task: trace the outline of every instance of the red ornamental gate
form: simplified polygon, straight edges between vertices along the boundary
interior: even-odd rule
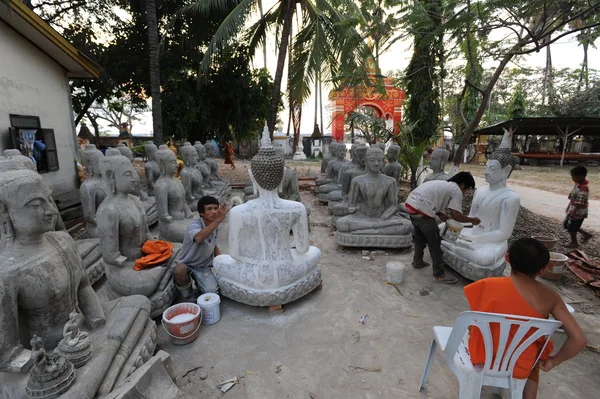
[[[346,87],[341,90],[335,91],[331,91],[329,97],[333,105],[332,122],[332,135],[335,141],[343,141],[344,137],[344,127],[345,117],[361,106],[368,106],[375,109],[379,117],[384,117],[389,121],[393,121],[393,133],[398,135],[399,131],[398,125],[402,120],[402,107],[405,97],[405,92],[393,86],[393,80],[389,78],[384,79],[386,94],[383,95],[374,88],[363,87],[365,88]]]

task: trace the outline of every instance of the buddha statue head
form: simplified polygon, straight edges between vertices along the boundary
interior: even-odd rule
[[[345,160],[347,149],[345,143],[339,141],[335,147],[336,153],[336,157],[340,160]]]
[[[499,147],[489,156],[484,173],[485,179],[490,185],[495,185],[499,184],[506,185],[507,180],[518,163],[518,158],[512,155],[511,151],[512,135],[509,131],[505,131],[503,139]]]
[[[377,142],[376,146],[379,147],[385,154],[385,143],[382,141],[378,141],[380,142]]]
[[[350,150],[350,157],[351,161],[356,162],[355,158],[356,156],[356,150],[358,146],[358,143],[352,143]]]
[[[0,173],[0,215],[2,247],[10,245],[17,240],[24,242],[40,240],[43,234],[54,230],[58,215],[56,210],[51,201],[51,191],[43,179],[37,172],[23,168],[22,164],[14,163],[14,169]]]
[[[400,152],[400,148],[396,143],[392,143],[389,147],[386,155],[388,162],[392,163],[398,161]]]
[[[180,152],[183,158],[184,164],[187,167],[191,167],[197,164],[198,162],[198,153],[196,149],[189,143],[185,143],[189,145],[184,145],[180,150]]]
[[[196,150],[198,155],[199,161],[203,161],[205,160],[207,156],[207,152],[205,147],[198,141],[196,141],[193,146]]]
[[[443,172],[446,164],[449,158],[450,152],[443,147],[437,147],[432,153],[429,162],[430,167],[433,171],[438,173]]]
[[[365,144],[361,143],[359,144],[358,144],[355,150],[355,160],[357,164],[361,167],[364,167],[366,164],[366,156],[368,149],[368,148]]]
[[[113,155],[109,156],[106,156],[100,160],[100,171],[107,187],[109,196],[114,196],[119,193],[130,194],[136,194],[139,187],[139,177],[129,159],[121,155]]]
[[[173,176],[177,173],[179,166],[175,154],[165,145],[161,145],[155,156],[162,176]]]
[[[99,167],[99,163],[100,159],[104,156],[100,150],[98,150],[94,144],[87,144],[82,156],[84,163],[85,168],[86,166],[88,176],[94,177],[101,178],[101,173]]]
[[[121,142],[117,147],[117,149],[120,153],[122,155],[129,159],[132,164],[134,161],[133,153],[132,152],[130,148],[123,142]]]
[[[366,155],[366,163],[368,172],[375,174],[380,173],[380,171],[384,162],[384,154],[382,150],[377,146],[372,146],[367,150]]]
[[[12,170],[23,169],[28,169],[33,171],[37,171],[35,165],[31,159],[27,157],[22,155],[20,151],[15,149],[8,149],[3,152],[4,157],[0,157],[0,172]]]
[[[275,150],[268,135],[268,131],[264,132],[261,141],[261,146],[256,154],[251,160],[251,168],[249,173],[253,183],[264,190],[269,191],[276,191],[282,182],[284,175],[284,165],[285,167],[284,157]]]
[[[204,145],[205,149],[206,149],[207,155],[208,157],[212,158],[216,156],[216,150],[213,144],[210,140],[207,140]]]
[[[152,142],[148,142],[144,144],[144,148],[148,161],[156,160],[155,159],[155,154],[158,149],[156,145]]]
[[[117,156],[122,156],[120,151],[117,149],[113,147],[110,147],[105,150],[105,155],[106,157]]]

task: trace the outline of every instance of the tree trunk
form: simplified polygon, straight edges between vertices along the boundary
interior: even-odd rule
[[[266,70],[267,66],[267,52],[266,39],[265,42],[263,46],[263,55],[264,67]],[[262,0],[258,0],[258,3],[260,14],[261,21],[264,17],[264,16]]]
[[[588,61],[588,48],[589,44],[587,41],[582,44],[583,48],[584,56],[583,61],[581,66],[580,75],[579,79],[578,84],[577,92],[579,92],[583,83],[585,83],[585,89],[587,90],[589,87]]]
[[[94,129],[95,143],[98,148],[99,148],[99,140],[100,136],[99,125],[97,122],[96,118],[94,118],[89,112],[85,112],[87,117],[90,121]]]
[[[155,0],[145,0],[146,19],[148,28],[149,54],[149,67],[151,88],[152,106],[153,130],[154,141],[157,146],[163,145],[162,116],[160,93],[161,89],[160,82],[160,67],[158,51],[158,27]]]
[[[278,52],[278,57],[273,89],[272,96],[269,104],[267,122],[269,132],[272,140],[276,121],[280,99],[281,97],[281,88],[283,73],[285,65],[285,60],[287,56],[287,51],[294,12],[295,10],[295,0],[287,0],[284,5],[285,9],[284,16],[283,25],[281,33],[281,40]]]
[[[499,64],[487,85],[485,87],[482,94],[482,99],[473,120],[469,124],[465,130],[461,143],[454,156],[454,167],[458,167],[462,162],[464,152],[468,145],[474,130],[476,129],[484,114],[491,96],[491,93],[496,83],[504,69],[514,56],[514,51],[517,51],[523,46],[519,43],[517,43],[510,52],[506,54]]]
[[[320,130],[322,134],[324,134],[324,130],[323,113],[322,93],[322,86],[321,73],[319,72],[319,93],[320,113],[320,124],[321,122]]]

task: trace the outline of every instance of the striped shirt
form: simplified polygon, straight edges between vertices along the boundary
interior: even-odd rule
[[[567,214],[570,219],[584,219],[588,217],[588,203],[589,191],[588,182],[589,181],[585,180],[580,183],[576,183],[568,198],[570,201],[567,210]]]

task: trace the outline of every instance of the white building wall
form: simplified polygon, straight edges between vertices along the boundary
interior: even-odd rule
[[[12,142],[8,129],[10,125],[9,114],[39,116],[42,128],[54,129],[60,170],[42,174],[55,195],[75,189],[77,185],[77,176],[74,162],[75,152],[75,139],[68,82],[64,68],[0,20],[0,152],[7,148],[12,148]]]

